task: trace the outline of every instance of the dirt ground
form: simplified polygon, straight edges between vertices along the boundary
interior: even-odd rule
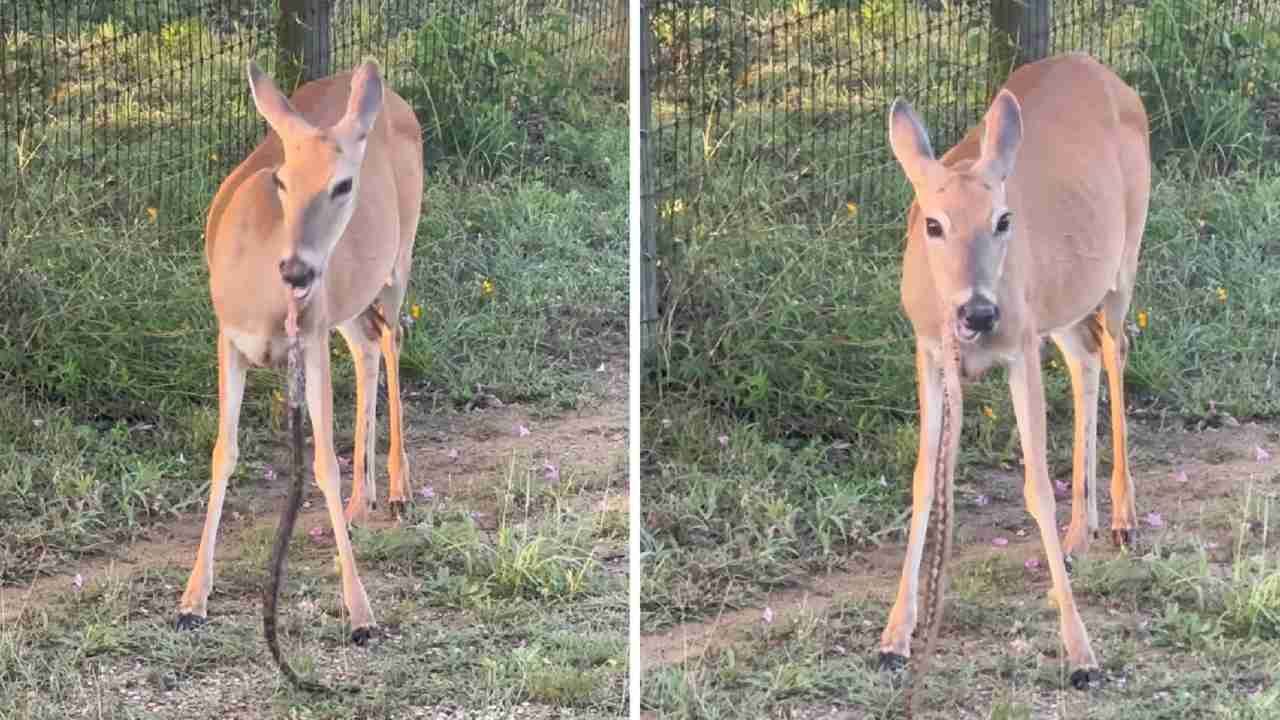
[[[407,392],[406,438],[416,504],[431,503],[435,509],[471,512],[480,530],[491,531],[498,525],[503,478],[515,476],[528,476],[528,468],[551,462],[587,479],[568,501],[585,514],[617,513],[626,518],[627,360],[614,358],[601,367],[594,392],[574,410],[550,414],[531,407],[504,404],[428,418]],[[254,581],[236,575],[245,564],[264,560],[264,539],[273,536],[287,488],[285,453],[278,446],[264,453],[279,460],[276,476],[268,477],[263,463],[242,462],[232,479],[219,532],[209,625],[197,633],[233,636],[258,658],[247,667],[229,654],[218,672],[187,673],[183,682],[166,681],[154,658],[94,663],[92,679],[81,678],[84,707],[68,708],[65,717],[96,717],[91,703],[116,709],[106,717],[272,717],[269,699],[280,681],[261,640],[260,604]],[[130,593],[128,616],[144,616],[158,637],[170,625],[198,546],[205,515],[204,502],[195,511],[149,529],[136,543],[82,559],[59,574],[42,577],[25,586],[0,587],[0,635],[21,644],[24,624],[38,623],[76,605],[78,588],[92,586]],[[369,645],[383,644],[387,655],[400,640],[397,627],[422,620],[451,627],[469,626],[465,613],[429,608],[430,618],[406,618],[404,598],[422,583],[389,567],[365,564],[360,569],[373,606],[389,631]],[[596,717],[590,713],[526,702],[515,707],[404,706],[392,714],[397,717]],[[332,540],[308,546],[289,563],[289,585],[317,585],[330,597],[322,610],[332,615],[341,585],[328,568]],[[318,662],[317,673],[330,678],[350,677],[368,685],[360,666],[370,650],[340,645],[339,652]],[[295,535],[329,538],[329,520],[319,491],[309,482]],[[608,576],[626,577],[626,536],[593,553]],[[387,512],[385,456],[378,456],[378,507],[367,527],[375,532],[394,525]],[[345,490],[349,490],[350,450],[339,447]],[[279,611],[287,629],[289,614],[298,614],[285,598]],[[588,608],[558,610],[574,618],[592,613]],[[381,417],[380,442],[385,446],[386,420]],[[332,638],[320,638],[321,646],[332,646]],[[619,623],[618,636],[625,636],[625,623]]]
[[[1188,427],[1149,418],[1131,422],[1131,453],[1141,534],[1140,549],[1193,536],[1206,544],[1211,562],[1224,568],[1232,561],[1234,540],[1247,494],[1275,497],[1280,491],[1280,426],[1229,421],[1218,428]],[[902,528],[890,535],[894,542],[854,554],[841,571],[809,579],[803,584],[770,593],[760,607],[728,609],[709,620],[677,625],[641,638],[643,670],[684,667],[688,673],[698,673],[702,655],[737,647],[739,653],[752,653],[745,645],[759,642],[764,626],[783,627],[802,618],[823,617],[833,606],[859,600],[883,607],[886,614],[895,596],[905,550],[905,507]],[[1021,470],[981,472],[979,480],[956,487],[957,527],[951,569],[993,557],[1013,558],[1016,563],[1038,559],[1040,567],[1025,573],[1022,587],[1008,587],[1009,606],[1041,602],[1051,587],[1036,526],[1023,506]],[[1113,558],[1121,552],[1110,542],[1109,465],[1100,462],[1098,467],[1100,533],[1089,549],[1090,558]],[[957,631],[948,632],[945,619],[937,653],[972,653],[981,641]],[[864,623],[865,636],[847,638],[848,654],[875,657],[882,627]],[[1107,608],[1108,622],[1086,600],[1080,609],[1096,638],[1103,625],[1126,624],[1114,608]],[[1069,470],[1058,478],[1068,489],[1066,498],[1059,492],[1058,521],[1063,533],[1070,519]],[[792,712],[788,717],[853,717],[836,708]],[[1047,634],[1056,631],[1055,623],[1038,628]],[[1060,717],[1057,709],[1033,717]],[[986,711],[975,706],[973,717],[986,717]]]

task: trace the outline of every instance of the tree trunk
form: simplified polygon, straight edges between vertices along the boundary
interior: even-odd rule
[[[282,90],[288,94],[305,82],[329,75],[331,71],[331,22],[332,0],[280,0],[281,11],[277,21],[278,56],[275,76]]]
[[[1050,26],[1051,0],[993,0],[991,14],[991,65],[996,75],[997,82],[1002,82],[1007,75],[1019,66],[1047,57],[1050,44],[1049,30]]]

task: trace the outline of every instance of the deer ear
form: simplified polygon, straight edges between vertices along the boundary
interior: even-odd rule
[[[928,184],[928,179],[939,166],[933,152],[927,132],[919,118],[911,107],[905,100],[898,98],[892,103],[888,118],[889,142],[894,155],[910,182],[914,185]]]
[[[377,63],[372,60],[366,60],[353,72],[346,115],[341,123],[358,136],[367,135],[372,129],[384,102],[384,85]]]
[[[251,59],[247,64],[248,81],[255,106],[266,121],[281,136],[305,132],[314,129],[295,109],[274,83]]]
[[[974,168],[993,181],[1004,182],[1014,169],[1018,151],[1022,138],[1022,125],[1020,104],[1014,95],[1007,89],[1002,89],[993,101],[984,119],[985,125],[980,157]]]

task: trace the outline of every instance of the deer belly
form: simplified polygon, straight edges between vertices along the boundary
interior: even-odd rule
[[[223,331],[231,342],[253,365],[261,367],[282,367],[287,360],[288,343],[286,338],[273,336],[256,334],[239,331],[232,328],[224,328]]]

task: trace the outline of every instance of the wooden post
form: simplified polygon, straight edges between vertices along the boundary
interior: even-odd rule
[[[651,91],[652,77],[652,60],[651,25],[648,0],[641,0],[638,20],[640,37],[639,60],[639,101],[638,115],[640,142],[639,150],[641,167],[640,212],[641,251],[640,256],[640,307],[642,372],[651,359],[657,346],[658,317],[657,248],[657,212],[654,194],[654,155],[649,135],[652,109]]]
[[[991,11],[991,67],[998,85],[1018,66],[1044,58],[1048,55],[1051,6],[1051,0],[993,0]]]
[[[331,22],[332,0],[280,0],[280,14],[277,20],[278,55],[275,76],[282,90],[288,94],[304,82],[329,75],[331,60]]]

